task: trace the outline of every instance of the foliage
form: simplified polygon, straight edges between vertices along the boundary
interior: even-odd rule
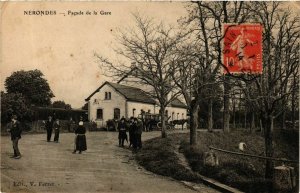
[[[43,78],[43,73],[39,70],[35,69],[37,70],[33,70],[25,71],[24,70],[13,72],[11,76],[7,77],[5,81],[5,86],[7,93],[21,93],[28,103],[32,105],[41,106],[46,106],[51,104],[51,98],[55,96],[53,94],[46,79]]]
[[[87,116],[87,112],[83,110],[65,109],[58,108],[44,107],[35,107],[33,108],[34,112],[34,120],[45,120],[49,117],[47,116],[52,116],[61,120],[70,120],[71,117],[74,120],[72,121],[78,122],[81,116],[85,122],[88,118]]]
[[[238,150],[238,144],[241,142],[245,142],[247,146],[245,153],[256,155],[264,155],[264,138],[254,133],[237,131],[225,134],[217,132],[213,133],[202,133],[198,135],[199,139],[199,143],[197,147],[193,149],[189,148],[187,140],[182,141],[181,146],[188,161],[193,170],[198,172],[201,174],[242,190],[248,192],[267,192],[272,182],[264,179],[264,173],[265,165],[263,160],[261,160],[239,156],[233,156],[229,154],[220,153],[216,152],[219,158],[220,166],[218,167],[205,167],[203,164],[203,153],[209,151],[209,146],[211,146],[237,152]],[[277,157],[298,160],[299,155],[298,152],[297,147],[291,145],[287,140],[283,138],[281,133],[276,133],[274,141],[276,142],[274,156]],[[297,166],[293,165],[296,169],[297,172]],[[289,152],[285,150],[289,148]]]
[[[268,192],[271,185],[271,181],[264,178],[264,169],[265,165],[263,160],[261,160],[216,152],[220,163],[220,167],[205,167],[203,164],[203,153],[209,151],[209,146],[215,147],[232,151],[238,151],[238,146],[239,142],[245,142],[247,146],[246,153],[257,155],[264,155],[264,139],[259,134],[239,131],[235,131],[230,133],[216,132],[211,133],[207,132],[198,133],[199,144],[195,147],[191,147],[188,142],[189,138],[188,134],[174,134],[165,139],[156,138],[146,141],[143,145],[143,149],[136,154],[136,158],[139,163],[148,170],[161,175],[168,176],[178,180],[193,181],[200,181],[198,173],[226,184],[246,192]],[[276,132],[274,138],[276,144],[274,153],[276,157],[298,160],[299,156],[298,148],[299,138],[291,144],[288,138],[284,136],[280,132]],[[193,172],[189,171],[181,165],[175,152],[178,145],[180,152],[183,152]],[[298,166],[293,164],[295,171],[298,171]]]
[[[217,129],[221,129],[222,127],[222,122],[220,126],[219,121],[222,117],[223,114],[221,110],[223,106],[222,102],[223,102],[220,96],[220,93],[222,93],[222,91],[220,87],[220,85],[215,85],[214,87],[201,93],[199,98],[200,103],[199,104],[200,107],[199,116],[204,122],[202,126],[205,128],[207,128],[208,122],[209,116],[208,118],[209,112],[208,114],[209,108],[208,98],[212,100],[212,104],[213,116],[212,114],[213,122],[213,128]],[[210,94],[213,92],[210,90],[214,90],[214,95]]]
[[[5,92],[1,91],[1,123],[7,123],[11,120],[11,116],[14,114],[17,115],[19,121],[30,121],[31,119],[32,112],[30,108],[30,106],[25,99],[25,98],[22,94],[18,93],[4,93]]]
[[[66,104],[64,101],[55,101],[52,103],[52,107],[55,108],[61,108],[69,110],[71,109],[71,105],[70,104]]]
[[[180,136],[176,136],[170,135],[173,137],[163,138],[157,138],[149,140],[143,144],[143,149],[136,154],[136,158],[139,164],[146,168],[148,170],[161,175],[165,176],[169,176],[175,179],[180,180],[199,182],[200,178],[194,173],[189,170],[179,163],[179,160],[176,154],[175,155],[176,148],[180,140]]]

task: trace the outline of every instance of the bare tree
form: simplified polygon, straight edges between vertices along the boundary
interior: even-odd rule
[[[263,124],[265,141],[265,152],[266,156],[271,157],[273,156],[273,120],[280,114],[283,109],[280,108],[280,102],[286,100],[289,95],[291,95],[293,88],[290,83],[290,79],[294,74],[298,74],[299,62],[299,38],[300,32],[299,17],[295,15],[287,9],[286,11],[282,9],[279,2],[257,2],[252,8],[252,10],[258,18],[254,18],[264,25],[263,44],[263,51],[264,59],[263,57],[264,70],[262,76],[256,77],[254,82],[258,95],[252,98],[256,99],[257,106],[260,112],[260,118]],[[268,178],[272,177],[273,164],[269,159],[266,163],[265,177]],[[276,109],[280,109],[276,114]]]
[[[224,131],[229,130],[229,107],[230,79],[234,78],[241,81],[240,85],[246,102],[253,104],[256,110],[260,112],[260,117],[262,125],[264,129],[265,145],[265,156],[273,157],[272,133],[273,129],[273,119],[282,113],[282,109],[278,111],[280,108],[280,102],[287,100],[290,95],[297,89],[293,83],[293,79],[297,79],[299,62],[299,17],[287,9],[282,9],[279,2],[195,2],[197,8],[191,9],[189,17],[191,22],[198,21],[199,27],[193,29],[202,35],[198,37],[203,43],[204,50],[207,51],[204,55],[207,64],[210,65],[212,70],[206,71],[212,76],[217,76],[219,65],[227,69],[228,75],[224,77]],[[263,39],[263,62],[264,70],[262,75],[251,75],[247,74],[235,75],[230,73],[227,68],[222,62],[222,41],[227,32],[222,35],[222,23],[236,23],[236,25],[246,22],[258,22],[262,24],[264,28]],[[266,169],[265,174],[266,178],[271,178],[273,169],[271,161],[266,161]],[[297,98],[292,95],[293,101]]]
[[[115,64],[111,62],[106,58],[97,54],[95,55],[100,60],[102,68],[106,71],[105,75],[110,75],[119,78],[130,72],[131,76],[135,77],[138,82],[142,84],[151,86],[154,91],[149,93],[158,100],[160,108],[160,114],[162,125],[162,137],[166,137],[165,126],[165,110],[168,104],[178,96],[179,92],[175,90],[176,86],[172,80],[172,75],[173,71],[172,64],[175,56],[174,53],[177,45],[185,38],[185,34],[178,33],[173,27],[166,26],[162,23],[156,24],[154,19],[144,18],[137,14],[133,14],[136,25],[134,28],[128,28],[119,31],[116,36],[120,46],[114,50],[120,56],[121,56],[134,65],[130,66],[121,63]]]
[[[218,82],[221,81],[223,82],[223,91],[224,89],[223,98],[224,109],[223,114],[223,127],[224,131],[230,131],[229,125],[230,115],[229,109],[230,92],[230,76],[224,76],[220,75],[220,68],[222,65],[222,41],[224,37],[222,34],[222,23],[241,23],[247,21],[250,12],[246,5],[248,3],[240,2],[202,2],[200,1],[192,3],[188,7],[189,15],[185,23],[188,24],[192,32],[196,34],[197,40],[199,44],[201,44],[203,52],[198,54],[202,54],[203,62],[206,71],[201,75],[206,78],[204,80],[211,87],[214,80]],[[207,98],[209,106],[209,110],[208,123],[208,129],[211,130],[213,126],[212,119],[212,98]]]

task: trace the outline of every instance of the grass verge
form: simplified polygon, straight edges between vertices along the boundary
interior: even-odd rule
[[[204,167],[203,162],[203,156],[204,152],[209,151],[209,146],[213,146],[219,148],[234,151],[238,151],[238,146],[239,142],[245,142],[247,145],[246,153],[257,155],[264,155],[264,139],[259,134],[239,131],[225,134],[221,132],[216,132],[212,133],[202,132],[198,133],[198,144],[196,148],[190,148],[189,143],[189,134],[177,134],[169,135],[166,139],[158,138],[152,139],[145,142],[142,150],[136,154],[136,158],[139,164],[148,170],[158,174],[171,177],[177,180],[182,180],[194,182],[199,182],[201,181],[197,173],[219,181],[225,184],[246,192],[268,192],[271,186],[272,182],[264,179],[265,161],[251,158],[231,155],[217,152],[221,164],[217,167]],[[293,142],[279,133],[274,133],[274,157],[298,160],[299,156],[298,139]],[[194,172],[192,172],[181,165],[175,152],[180,144],[180,152],[183,152]],[[297,174],[297,179],[299,179],[298,169],[298,165],[290,165],[294,167]],[[281,163],[275,163],[275,165],[281,165]]]
[[[145,142],[141,151],[136,154],[136,161],[146,169],[154,173],[165,176],[171,177],[177,180],[182,180],[194,182],[199,182],[200,180],[195,173],[190,171],[180,164],[179,165],[179,160],[175,152],[176,151],[176,145],[180,144],[182,136],[174,134],[175,135],[168,135],[168,138],[157,138],[151,139]]]

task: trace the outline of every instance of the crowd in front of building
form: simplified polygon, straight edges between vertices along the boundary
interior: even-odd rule
[[[143,122],[137,118],[131,117],[128,122],[123,116],[118,123],[117,126],[118,131],[118,135],[119,147],[124,147],[124,143],[126,140],[128,144],[128,139],[127,130],[129,134],[129,148],[133,148],[133,150],[137,150],[142,148],[142,142],[141,138],[143,130]],[[11,138],[13,149],[13,154],[10,158],[20,159],[21,155],[18,144],[19,140],[21,139],[22,127],[21,123],[17,119],[17,115],[12,115],[11,122],[8,127],[7,132],[11,133]],[[74,151],[71,153],[75,153],[78,151],[79,154],[87,150],[86,129],[83,123],[82,117],[80,117],[80,121],[76,125],[74,129],[75,138],[74,139]],[[59,143],[59,136],[61,127],[59,119],[49,116],[47,121],[45,122],[46,136],[46,141],[51,142],[52,134],[54,131],[54,138],[52,142]]]
[[[124,147],[124,145],[125,139],[128,143],[128,137],[126,132],[128,129],[129,135],[129,147],[131,147],[135,150],[143,148],[142,147],[142,142],[141,138],[143,130],[143,125],[142,121],[138,120],[137,118],[131,117],[129,123],[127,123],[125,118],[123,117],[118,124],[118,128],[119,134],[118,138],[119,140],[119,145],[120,147]]]

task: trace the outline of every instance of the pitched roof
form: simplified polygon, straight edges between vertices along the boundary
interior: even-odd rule
[[[178,107],[183,108],[187,108],[187,106],[182,102],[178,99],[177,98],[173,100],[170,104],[171,107]]]
[[[109,84],[113,87],[119,92],[127,99],[130,101],[141,102],[153,104],[156,104],[156,101],[144,91],[138,88],[133,87],[129,86],[127,86],[115,83],[110,83],[109,81]]]
[[[91,97],[95,94],[100,91],[100,90],[104,85],[108,84],[112,87],[118,92],[126,98],[127,100],[137,102],[141,102],[151,104],[156,104],[156,101],[144,91],[138,88],[124,85],[116,83],[109,82],[105,82],[87,98],[84,100],[89,101]],[[178,99],[176,97],[170,104],[171,107],[187,108],[187,106]]]
[[[156,104],[156,101],[144,91],[138,88],[123,85],[115,83],[107,82],[106,82],[103,84],[85,100],[88,101],[95,93],[99,92],[102,87],[106,84],[108,84],[113,87],[116,91],[123,95],[126,99],[130,101],[147,103],[152,104]]]

